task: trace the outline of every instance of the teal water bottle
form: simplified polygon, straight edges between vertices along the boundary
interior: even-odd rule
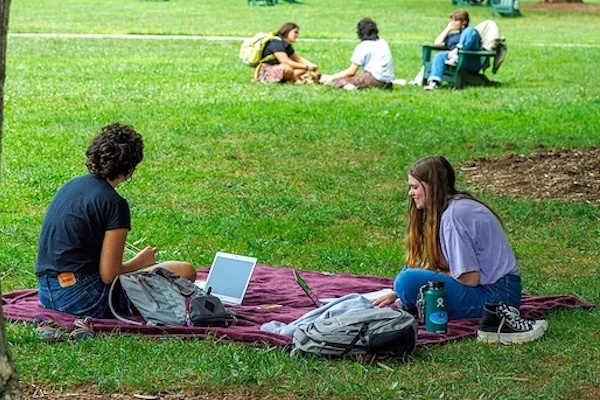
[[[425,313],[425,319],[426,331],[441,334],[447,333],[447,324],[448,320],[447,305],[447,295],[444,287],[444,283],[436,281],[437,282],[428,282],[424,297]]]

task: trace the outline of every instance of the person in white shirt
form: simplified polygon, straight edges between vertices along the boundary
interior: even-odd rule
[[[331,75],[322,75],[321,79],[321,83],[327,84],[337,88],[342,88],[350,90],[369,88],[373,87],[380,88],[392,88],[392,82],[394,78],[393,60],[389,45],[385,40],[379,38],[378,34],[379,32],[376,24],[371,18],[364,18],[357,24],[357,33],[361,42],[356,46],[350,59],[351,65],[344,70]],[[362,67],[362,73],[358,73]]]

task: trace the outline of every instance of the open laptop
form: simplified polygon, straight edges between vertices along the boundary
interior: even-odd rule
[[[322,306],[326,303],[321,302],[321,300],[316,296],[312,290],[305,281],[294,268],[293,270],[292,269],[293,273],[295,279],[298,284],[303,290],[314,304],[317,308]]]
[[[337,299],[338,298],[319,298],[313,291],[303,278],[300,275],[297,270],[293,269],[294,278],[298,284],[303,290],[311,300],[316,307],[320,307],[324,305]],[[361,295],[371,301],[379,297],[394,291],[390,288],[385,288],[380,290],[366,293],[362,293]]]
[[[257,258],[221,252],[217,252],[210,268],[206,282],[197,281],[196,285],[208,291],[210,288],[210,293],[220,299],[223,304],[232,305],[241,305],[257,262]]]

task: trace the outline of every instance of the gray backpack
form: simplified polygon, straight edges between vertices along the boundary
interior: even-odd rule
[[[143,323],[125,317],[116,302],[115,287],[120,285],[147,325],[190,326],[228,326],[236,323],[236,316],[225,309],[220,299],[203,290],[188,280],[162,268],[156,268],[150,271],[144,270],[118,276],[111,285],[109,296],[109,307],[116,318],[124,322],[141,325]]]
[[[418,323],[412,315],[402,310],[397,310],[386,308],[372,308],[362,310],[350,311],[334,317],[319,319],[305,327],[298,328],[294,333],[292,354],[299,353],[310,353],[333,357],[340,357],[360,355],[384,355],[398,357],[406,361],[415,349],[417,341]]]

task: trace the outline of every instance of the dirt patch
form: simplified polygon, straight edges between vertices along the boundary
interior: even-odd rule
[[[23,399],[32,400],[144,400],[250,400],[298,400],[299,398],[294,395],[275,395],[268,393],[264,393],[259,389],[254,388],[224,391],[217,390],[201,393],[188,390],[170,394],[156,395],[146,394],[141,392],[108,394],[100,393],[95,387],[85,387],[77,388],[61,391],[54,388],[49,385],[44,387],[20,382],[20,387]]]
[[[519,4],[519,10],[528,10],[558,12],[571,11],[575,12],[594,13],[600,13],[600,4],[575,3],[571,3],[562,2],[558,3],[545,3],[523,4]]]
[[[461,168],[468,182],[495,194],[510,197],[530,198],[539,201],[554,199],[600,204],[600,148],[594,148],[541,151],[523,155],[509,154],[498,158],[487,157],[471,160],[465,163]]]

